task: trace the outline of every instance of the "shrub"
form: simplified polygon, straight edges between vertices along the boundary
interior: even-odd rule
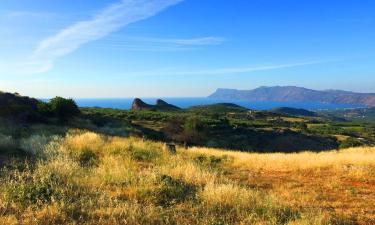
[[[50,139],[43,135],[33,135],[28,138],[21,139],[20,144],[21,149],[28,153],[32,154],[33,155],[42,155],[44,152],[44,150]]]
[[[44,116],[48,116],[51,115],[52,112],[50,104],[43,102],[38,102],[37,105],[37,110],[40,114]]]
[[[354,147],[358,147],[363,145],[362,142],[355,138],[351,137],[348,138],[340,143],[339,148],[342,149]]]
[[[8,136],[0,134],[0,148],[4,148],[11,147],[15,145],[15,142],[11,136]]]
[[[79,108],[78,107],[74,101],[73,99],[67,99],[60,97],[56,97],[52,99],[51,100],[49,104],[51,109],[51,112],[62,121],[64,121],[80,114]]]
[[[7,195],[8,199],[18,202],[24,205],[35,204],[39,205],[51,202],[53,196],[55,192],[55,188],[61,185],[62,183],[61,177],[54,173],[50,173],[43,177],[35,178],[36,177],[31,178],[27,178],[23,181],[16,183],[11,187],[7,189]]]

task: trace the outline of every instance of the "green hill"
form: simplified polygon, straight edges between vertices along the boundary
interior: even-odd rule
[[[36,99],[23,96],[22,96],[17,93],[14,94],[10,93],[0,92],[0,117],[5,118],[9,118],[21,120],[28,120],[37,118],[39,116],[38,109],[38,105],[39,101]]]
[[[198,113],[241,113],[249,111],[250,110],[246,108],[235,104],[229,103],[217,103],[219,104],[206,105],[194,106],[189,108],[188,110],[189,112]]]
[[[288,107],[281,107],[270,110],[270,111],[274,113],[283,114],[291,116],[301,116],[314,117],[318,116],[317,113],[303,109],[300,109]]]

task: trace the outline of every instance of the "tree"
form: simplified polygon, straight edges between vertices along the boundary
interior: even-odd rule
[[[52,112],[51,113],[51,108],[49,103],[42,102],[38,102],[37,105],[37,111],[43,116],[50,116]]]
[[[67,99],[60,97],[56,97],[52,99],[51,100],[49,104],[52,114],[59,118],[61,121],[65,121],[71,118],[80,114],[79,108],[78,107],[74,101],[73,99]]]

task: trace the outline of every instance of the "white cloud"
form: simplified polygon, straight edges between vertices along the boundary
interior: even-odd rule
[[[90,20],[77,22],[77,23],[60,31],[55,35],[40,42],[33,54],[29,63],[31,65],[37,65],[39,68],[32,70],[39,72],[45,72],[52,68],[55,61],[60,58],[73,52],[85,44],[102,38],[130,24],[153,16],[165,9],[183,0],[122,0],[121,2],[111,5],[98,13]]]

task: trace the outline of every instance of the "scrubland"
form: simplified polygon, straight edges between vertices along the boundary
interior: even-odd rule
[[[20,141],[19,145],[28,157],[0,159],[1,168],[0,181],[0,224],[209,224],[213,225],[240,224],[375,224],[375,148],[366,147],[317,153],[307,152],[286,154],[278,153],[266,154],[237,152],[197,147],[186,149],[178,146],[176,155],[169,153],[162,143],[134,138],[113,137],[80,130],[70,130],[66,135],[56,136],[33,135]],[[0,144],[3,150],[15,144],[11,138],[1,135]]]

